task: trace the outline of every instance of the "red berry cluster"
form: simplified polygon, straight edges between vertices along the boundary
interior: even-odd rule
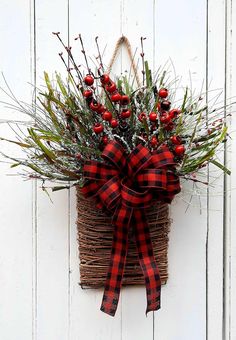
[[[151,126],[151,130],[154,131],[159,125],[167,133],[174,130],[176,119],[180,113],[180,110],[176,109],[171,109],[171,103],[168,99],[168,89],[162,88],[157,93],[157,102],[155,110],[151,112],[148,116],[145,112],[141,112],[138,117],[140,122],[149,119]],[[129,96],[120,94],[115,83],[110,78],[109,74],[104,74],[100,76],[100,82],[110,101],[114,105],[120,105],[119,115],[118,118],[122,120],[128,119],[131,115],[131,112],[128,107],[130,100]],[[83,95],[86,99],[91,110],[101,115],[102,119],[110,124],[111,128],[114,129],[120,125],[120,129],[126,122],[118,122],[117,118],[100,103],[95,100],[93,95],[94,87],[93,89],[94,77],[88,73],[84,79],[84,84],[91,88],[84,90]],[[180,157],[185,153],[185,148],[180,137],[175,135],[169,136],[169,145],[170,144],[175,154]],[[100,134],[104,131],[104,127],[102,123],[99,122],[94,125],[93,130],[96,134]],[[159,142],[156,134],[151,137],[150,144],[151,148],[156,148],[158,146]],[[102,140],[104,145],[108,143],[108,139],[106,135],[103,135]]]
[[[180,113],[180,109],[171,109],[171,103],[168,99],[169,94],[167,89],[162,88],[158,91],[157,96],[158,100],[156,106],[156,110],[151,112],[147,118],[146,112],[141,112],[138,117],[139,121],[142,122],[148,118],[151,124],[151,130],[154,131],[160,123],[160,127],[167,133],[174,130],[175,124],[176,119]],[[185,153],[185,148],[180,137],[175,135],[171,135],[170,139],[167,134],[167,138],[169,138],[169,142],[173,150],[177,156],[181,157]],[[153,135],[150,141],[150,145],[152,148],[156,148],[159,142],[157,136]]]
[[[158,93],[159,100],[157,104],[157,109],[160,115],[160,123],[163,129],[167,131],[167,132],[173,130],[175,126],[175,121],[181,111],[180,110],[175,108],[171,109],[171,103],[168,99],[168,94],[169,96],[168,90],[164,88],[161,88]],[[185,148],[183,144],[182,145],[182,140],[180,136],[174,135],[173,134],[170,138],[170,142],[173,149],[173,150],[177,156],[181,157],[185,152]]]
[[[115,83],[110,79],[109,75],[105,74],[103,74],[100,78],[101,83],[103,87],[107,93],[110,98],[111,102],[115,103],[116,104],[120,104],[122,107],[120,115],[121,120],[122,119],[126,119],[130,117],[131,116],[131,112],[132,111],[128,110],[127,106],[130,102],[130,98],[126,95],[124,95],[120,94]],[[114,123],[112,124],[118,126],[115,124]]]
[[[168,90],[164,88],[161,88],[158,93],[159,100],[158,101],[157,105],[157,109],[160,115],[160,123],[162,128],[168,132],[169,132],[173,130],[175,126],[175,121],[179,114],[180,114],[180,110],[175,108],[171,109],[171,103],[168,99],[168,94],[169,96]],[[180,136],[174,135],[172,135],[169,140],[173,149],[173,150],[177,156],[182,157],[185,152],[185,148],[183,144],[182,145],[182,140]]]
[[[118,90],[116,85],[110,78],[108,74],[104,74],[100,76],[100,82],[110,101],[113,105],[117,105],[117,104],[121,105],[121,110],[119,110],[119,118],[123,120],[127,119],[131,116],[131,112],[127,107],[130,102],[130,98],[126,95],[121,95]],[[94,77],[89,74],[84,77],[84,82],[88,89],[84,90],[83,94],[89,106],[92,111],[101,115],[102,119],[110,124],[111,128],[114,129],[118,127],[119,123],[116,117],[113,117],[113,114],[103,105],[95,100],[93,95],[94,91],[93,83],[94,85]],[[93,131],[98,135],[104,132],[104,125],[99,122],[93,126]],[[108,142],[108,137],[105,135],[103,135],[101,140],[103,145],[106,145]]]
[[[157,105],[157,109],[160,115],[160,122],[163,129],[167,131],[172,131],[174,128],[174,121],[175,119],[178,115],[180,113],[178,109],[174,109],[170,110],[171,104],[171,102],[167,99],[168,95],[168,90],[164,88],[163,88],[159,90],[158,95],[159,99]]]
[[[131,116],[131,111],[126,107],[130,102],[130,98],[126,95],[121,95],[118,90],[116,85],[110,78],[108,74],[104,74],[100,76],[100,81],[103,88],[106,92],[110,100],[114,104],[120,104],[122,108],[120,114],[120,118],[124,120]],[[83,95],[86,99],[91,110],[101,115],[103,120],[109,122],[112,129],[117,128],[119,124],[118,120],[114,117],[110,111],[100,103],[95,100],[93,96],[93,88],[84,90]],[[89,74],[84,78],[84,82],[88,87],[92,87],[94,83],[94,77]],[[96,134],[100,134],[104,131],[104,126],[100,123],[94,125],[93,129]]]

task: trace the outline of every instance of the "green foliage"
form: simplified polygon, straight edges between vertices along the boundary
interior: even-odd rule
[[[110,140],[116,139],[124,145],[128,153],[137,145],[141,143],[153,151],[164,143],[175,153],[175,145],[170,141],[173,136],[179,136],[186,150],[184,155],[175,155],[177,164],[176,171],[181,176],[190,175],[203,167],[209,162],[216,166],[225,173],[230,174],[229,170],[217,160],[217,152],[228,136],[224,118],[224,108],[209,107],[203,99],[203,93],[194,98],[192,91],[187,87],[183,90],[182,99],[171,103],[171,108],[179,109],[179,114],[172,119],[173,128],[169,129],[159,120],[164,111],[157,106],[164,100],[157,95],[160,88],[167,88],[169,92],[169,98],[173,97],[172,87],[175,83],[175,79],[169,80],[169,73],[165,70],[153,75],[146,60],[144,64],[145,85],[139,88],[134,88],[133,82],[126,76],[120,77],[116,84],[121,95],[127,95],[131,101],[126,105],[112,102],[111,96],[97,78],[95,87],[84,86],[78,74],[78,85],[73,74],[69,73],[65,81],[57,72],[53,81],[45,71],[44,76],[45,86],[37,92],[37,100],[31,105],[21,103],[17,101],[11,106],[27,115],[31,122],[21,128],[16,141],[1,137],[1,140],[15,144],[24,150],[25,159],[6,156],[13,161],[12,168],[22,165],[32,170],[28,176],[55,181],[68,182],[82,185],[83,181],[82,167],[85,161],[91,159],[102,160],[101,154],[104,147],[103,140],[104,135]],[[120,125],[116,128],[112,128],[109,122],[103,120],[102,115],[96,112],[90,108],[90,101],[83,96],[83,92],[86,88],[92,91],[92,99],[106,107],[117,120]],[[104,128],[102,135],[94,133],[93,128],[95,124],[102,124]],[[131,117],[127,119],[121,119],[121,112],[125,109],[131,110]],[[148,119],[151,112],[157,112],[158,118],[155,124]],[[159,143],[155,146],[150,143],[154,135]],[[59,190],[69,186],[61,185],[54,189]],[[141,112],[145,114],[146,118],[140,119]]]

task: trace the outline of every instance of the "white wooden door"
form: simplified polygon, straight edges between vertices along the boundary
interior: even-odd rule
[[[51,194],[53,204],[41,189],[39,182],[23,181],[7,163],[0,164],[0,339],[5,340],[192,340],[236,340],[236,234],[234,227],[236,223],[235,211],[236,193],[236,141],[235,136],[236,120],[233,112],[231,120],[232,140],[228,142],[227,164],[233,170],[230,179],[209,171],[215,176],[214,186],[201,192],[201,210],[197,191],[189,207],[188,203],[192,189],[191,185],[185,185],[182,192],[174,202],[171,208],[172,225],[170,235],[169,258],[169,281],[162,291],[162,310],[145,317],[145,288],[130,287],[123,289],[117,314],[114,319],[99,311],[102,294],[102,290],[82,290],[79,285],[79,272],[75,222],[76,218],[74,190]],[[156,69],[170,58],[175,66],[176,74],[183,76],[182,84],[188,83],[190,71],[192,86],[199,89],[205,79],[204,88],[223,88],[222,101],[236,95],[236,45],[235,41],[236,3],[232,0],[168,0],[164,1],[150,0],[89,0],[85,1],[67,0],[0,0],[0,68],[14,93],[17,97],[28,102],[32,99],[32,88],[28,83],[41,86],[44,69],[51,74],[56,70],[63,73],[64,69],[57,54],[62,49],[50,32],[60,31],[64,39],[74,45],[74,38],[81,32],[89,55],[94,55],[94,38],[98,35],[102,44],[106,45],[105,60],[109,61],[117,39],[123,34],[129,38],[134,50],[139,44],[140,36],[148,37],[145,43],[146,55]],[[15,134],[3,121],[7,119],[24,120],[22,114],[6,109],[5,103],[0,104],[0,136],[11,137]],[[1,142],[1,152],[19,154],[19,150],[11,145]],[[1,91],[0,101],[10,101]],[[122,68],[122,61],[115,66]],[[0,86],[5,86],[1,77]]]

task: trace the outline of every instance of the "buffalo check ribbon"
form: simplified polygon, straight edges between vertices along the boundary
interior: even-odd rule
[[[128,247],[128,234],[130,226],[133,226],[139,261],[145,280],[147,300],[147,306],[146,313],[160,309],[160,299],[161,281],[158,267],[153,254],[153,249],[148,225],[144,210],[152,203],[153,199],[164,202],[170,203],[175,195],[180,191],[179,179],[175,172],[175,164],[174,157],[167,146],[163,145],[153,153],[140,144],[128,155],[121,144],[113,140],[108,143],[102,152],[103,162],[92,160],[86,161],[83,168],[83,173],[86,180],[82,190],[85,197],[93,197],[96,201],[97,207],[101,208],[105,208],[113,212],[112,223],[114,227],[112,247],[110,260],[102,303],[101,310],[114,317],[118,304]]]

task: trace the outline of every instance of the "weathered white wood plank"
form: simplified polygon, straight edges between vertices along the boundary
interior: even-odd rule
[[[209,187],[208,224],[207,264],[207,319],[208,323],[207,332],[208,339],[222,339],[222,334],[223,290],[223,194],[223,176],[221,172],[217,170],[214,166],[209,166],[210,182],[213,184]],[[208,101],[210,106],[213,104],[215,96],[222,91],[222,95],[217,100],[222,102],[215,105],[219,107],[224,99],[225,63],[225,6],[224,1],[209,1],[208,3],[208,11],[207,62],[207,78],[208,84],[206,84],[209,91]],[[219,161],[223,162],[223,151],[219,157]]]
[[[145,36],[144,45],[145,60],[148,60],[150,67],[152,67],[154,62],[153,58],[154,50],[154,21],[155,19],[153,9],[154,11],[154,1],[148,1],[148,3],[141,0],[123,0],[122,7],[122,32],[130,41],[132,48],[132,52],[136,54],[135,62],[139,61],[138,68],[140,80],[142,81],[142,73],[141,75],[142,65],[140,56],[141,50],[141,43],[140,38]],[[122,293],[122,339],[127,340],[140,340],[145,339],[150,340],[154,338],[153,329],[153,313],[149,313],[146,318],[145,312],[146,310],[146,292],[145,285],[137,287],[124,287]],[[130,68],[130,61],[127,57],[127,53],[124,50],[122,61],[122,69],[129,72]],[[135,8],[135,15],[132,14]]]
[[[230,299],[230,320],[229,339],[236,339],[236,271],[236,216],[235,212],[236,192],[236,135],[235,131],[236,125],[236,118],[235,114],[236,110],[236,105],[234,104],[232,108],[232,125],[231,129],[233,138],[231,142],[230,152],[229,157],[230,161],[230,165],[229,165],[232,170],[231,179],[229,207],[230,213],[228,221],[229,221],[231,230],[230,237],[231,252],[229,260],[230,270],[230,291],[229,295]],[[235,1],[228,1],[228,17],[229,21],[228,38],[229,38],[228,45],[229,54],[228,57],[229,62],[228,67],[228,81],[231,88],[228,94],[233,97],[232,100],[234,103],[236,100],[236,55],[236,5]]]
[[[74,193],[72,190],[71,201],[71,239],[70,243],[71,255],[70,265],[71,273],[71,285],[70,289],[71,301],[71,329],[70,340],[80,339],[95,340],[116,340],[121,339],[121,312],[122,303],[121,299],[119,305],[115,318],[113,318],[101,312],[100,307],[103,293],[103,289],[95,290],[82,290],[78,284],[79,278],[78,274],[79,268],[79,264],[76,241],[77,235],[75,223],[76,218],[75,199]],[[78,60],[78,64],[85,64],[83,57],[80,52],[81,48],[78,41],[74,42],[74,38],[80,33],[82,35],[86,52],[88,56],[97,56],[95,41],[95,37],[98,36],[101,52],[106,47],[103,60],[105,65],[109,63],[115,44],[121,33],[120,29],[121,21],[120,1],[111,2],[107,0],[98,1],[88,0],[84,6],[74,0],[70,0],[70,43]],[[88,60],[92,68],[93,66],[92,61]]]
[[[1,201],[0,206],[0,223],[1,227],[0,248],[0,315],[0,337],[5,340],[32,339],[32,293],[31,289],[32,277],[32,267],[31,263],[32,245],[32,236],[31,223],[32,219],[31,210],[31,182],[23,182],[21,177],[16,176],[18,169],[10,169],[9,164],[5,164],[1,163],[0,172]],[[9,2],[3,0],[0,4],[0,43],[1,47],[0,64],[0,68],[15,95],[23,100],[30,101],[31,97],[31,88],[27,84],[30,80],[30,59],[31,55],[30,42],[30,19],[29,2],[24,0],[20,1]],[[6,108],[6,105],[0,103],[0,119],[25,120],[24,116],[12,110]],[[0,141],[0,151],[13,155],[22,155],[22,153],[18,148]],[[8,126],[0,123],[0,136],[14,140],[14,134]],[[0,91],[0,101],[9,101],[11,100]],[[0,86],[6,88],[2,75],[0,81]],[[13,26],[11,18],[15,18]],[[5,160],[1,156],[1,161]]]
[[[44,192],[38,186],[37,191],[37,245],[37,314],[37,339],[48,339],[53,340],[64,339],[68,339],[69,324],[68,291],[68,277],[69,273],[68,256],[68,193],[65,191],[55,193],[51,195],[52,203]],[[57,52],[61,52],[61,47],[56,38],[52,34],[53,31],[60,31],[66,41],[68,28],[67,13],[68,0],[61,0],[56,2],[40,1],[35,2],[36,50],[36,64],[37,86],[43,85],[43,71],[47,70],[51,76],[55,70],[66,74]]]
[[[225,276],[224,281],[225,286],[224,299],[225,297],[224,306],[224,338],[227,340],[236,339],[236,328],[235,324],[236,320],[236,258],[236,250],[235,213],[235,201],[236,197],[235,193],[236,183],[235,161],[236,145],[236,135],[235,131],[236,123],[235,117],[236,107],[235,103],[236,99],[236,69],[235,65],[236,49],[235,39],[236,25],[236,9],[235,2],[228,0],[226,3],[226,20],[227,24],[226,29],[226,89],[227,98],[232,98],[226,102],[233,103],[232,107],[231,131],[232,139],[227,144],[226,148],[228,151],[226,159],[226,163],[232,171],[231,176],[226,179],[226,217],[224,251],[224,264],[225,268],[224,272]]]
[[[230,203],[231,219],[230,223],[231,229],[231,259],[230,266],[231,280],[230,284],[231,288],[230,299],[230,330],[231,340],[236,338],[236,275],[236,227],[235,229],[236,221],[235,207],[236,197],[236,175],[235,171],[236,167],[236,135],[235,131],[236,123],[236,119],[235,114],[236,110],[236,106],[234,103],[232,110],[232,124],[233,138],[231,146],[230,168],[232,169],[231,182],[231,198]],[[236,3],[233,1],[228,1],[229,11],[229,16],[230,28],[228,32],[229,38],[229,48],[230,52],[229,57],[229,74],[230,78],[229,81],[231,88],[230,95],[233,96],[232,101],[235,102],[236,90],[236,62],[235,64],[236,56]]]
[[[195,192],[189,210],[185,213],[187,205],[185,201],[189,200],[193,191],[192,183],[185,184],[183,189],[171,206],[171,216],[173,220],[170,233],[169,258],[169,281],[162,291],[162,309],[155,316],[155,339],[176,340],[205,339],[206,323],[205,309],[206,299],[205,274],[205,250],[206,222],[205,197],[201,198],[202,212],[201,216],[198,198]],[[192,87],[200,90],[202,81],[205,76],[205,68],[206,4],[205,0],[190,2],[185,0],[177,1],[157,2],[156,19],[156,63],[163,65],[169,57],[173,62],[177,76],[182,76],[182,85],[189,84],[189,72],[191,72]]]

